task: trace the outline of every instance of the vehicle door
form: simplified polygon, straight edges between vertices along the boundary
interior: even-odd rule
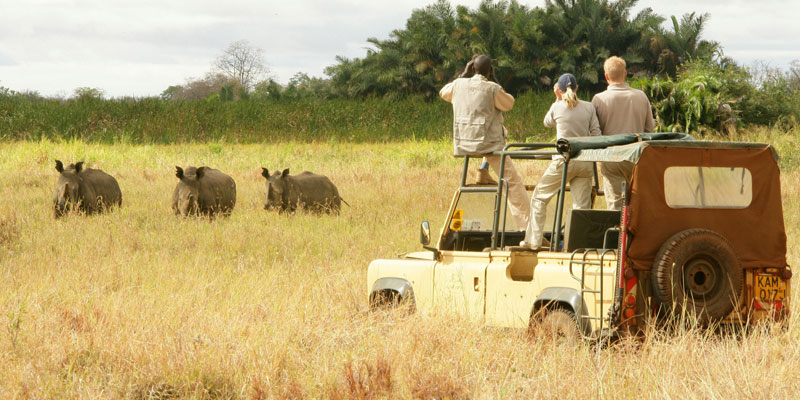
[[[486,284],[486,269],[489,263],[489,253],[476,252],[444,251],[441,256],[441,260],[436,266],[434,273],[435,286],[434,291],[434,301],[436,309],[448,314],[454,314],[466,317],[474,322],[483,322]]]
[[[441,312],[450,313],[464,316],[475,322],[483,322],[485,309],[486,271],[490,261],[491,232],[493,223],[495,197],[493,193],[464,192],[457,195],[452,205],[440,243],[441,257],[435,268],[434,275],[434,307]]]

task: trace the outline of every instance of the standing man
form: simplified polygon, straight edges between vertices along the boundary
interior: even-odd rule
[[[460,77],[442,88],[439,94],[446,101],[452,103],[454,115],[453,131],[455,156],[484,156],[484,160],[499,175],[501,157],[490,153],[502,150],[505,145],[506,134],[502,112],[511,110],[514,104],[514,98],[503,90],[501,86],[494,82],[494,73],[490,58],[485,55],[479,55],[469,62]],[[529,199],[521,177],[515,168],[511,158],[506,158],[503,174],[508,181],[509,187],[508,201],[510,210],[518,229],[526,229],[530,212]],[[482,174],[489,174],[485,167]]]
[[[652,132],[654,128],[654,122],[650,103],[645,93],[640,90],[631,88],[624,80],[627,74],[625,61],[621,57],[613,56],[604,61],[605,77],[609,84],[606,91],[597,94],[592,98],[592,103],[596,110],[602,135],[610,135],[626,133],[635,133]],[[609,210],[621,210],[623,205],[623,182],[630,183],[633,165],[627,162],[621,163],[601,163],[601,169],[606,203]]]

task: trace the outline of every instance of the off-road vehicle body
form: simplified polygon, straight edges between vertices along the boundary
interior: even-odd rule
[[[403,300],[418,312],[457,313],[486,325],[523,328],[551,324],[595,338],[639,332],[653,320],[683,314],[702,324],[733,323],[744,325],[767,320],[788,321],[791,271],[786,260],[786,240],[781,203],[780,176],[775,149],[765,144],[697,141],[684,134],[663,133],[560,140],[557,144],[513,143],[497,154],[520,160],[550,160],[553,155],[565,156],[564,178],[570,161],[632,163],[633,171],[623,211],[565,209],[570,189],[564,180],[552,207],[549,248],[536,251],[515,247],[523,239],[525,227],[515,227],[506,210],[507,181],[500,175],[497,187],[466,184],[470,158],[465,156],[463,173],[435,246],[429,248],[430,229],[426,221],[422,223],[421,240],[427,251],[410,253],[398,259],[373,261],[368,268],[367,288],[370,304],[375,307]],[[595,173],[595,193],[602,196]]]

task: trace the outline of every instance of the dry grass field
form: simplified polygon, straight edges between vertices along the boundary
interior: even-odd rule
[[[1,144],[0,172],[0,398],[126,399],[419,398],[427,399],[718,398],[788,399],[800,397],[800,323],[795,310],[789,330],[770,333],[758,330],[740,337],[723,337],[692,330],[671,335],[652,332],[641,342],[624,342],[608,349],[544,342],[521,331],[481,327],[449,316],[408,316],[398,312],[368,313],[365,278],[368,261],[418,249],[418,222],[429,219],[437,233],[460,172],[460,160],[450,157],[450,142],[406,142],[391,144],[163,145],[100,145],[80,143],[21,142]],[[294,174],[308,170],[329,176],[349,203],[339,216],[281,215],[263,210],[265,187],[260,166],[275,170],[289,167]],[[53,218],[52,198],[57,178],[53,160],[86,161],[87,167],[100,168],[117,177],[123,192],[123,207],[107,215]],[[170,208],[175,165],[208,165],[226,172],[237,181],[238,202],[230,219],[177,219]],[[800,171],[792,165],[783,174],[784,213],[789,240],[789,263],[798,266]],[[786,136],[778,147],[793,159],[796,140]],[[542,166],[521,168],[534,181]],[[792,300],[796,308],[800,300],[795,289]],[[752,134],[767,141],[766,132]]]

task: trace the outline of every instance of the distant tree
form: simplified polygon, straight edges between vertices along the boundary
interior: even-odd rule
[[[796,91],[800,91],[800,60],[793,60],[790,64],[789,70],[787,74],[787,79],[789,80],[791,88]]]
[[[475,10],[462,5],[454,7],[446,0],[439,0],[429,6],[413,11],[404,29],[394,30],[386,40],[368,39],[372,46],[364,58],[351,59],[339,57],[336,64],[324,70],[331,82],[333,94],[351,96],[384,96],[393,97],[417,94],[433,99],[444,84],[458,75],[469,60],[476,54],[486,54],[492,57],[496,77],[506,90],[512,93],[533,89],[548,89],[553,79],[563,72],[573,72],[586,90],[600,90],[605,84],[602,80],[602,62],[611,55],[623,56],[628,62],[629,68],[633,73],[644,64],[643,50],[650,36],[663,20],[647,8],[633,16],[631,11],[638,0],[546,0],[545,7],[531,8],[515,0],[483,0]]]
[[[240,86],[236,80],[233,80],[223,74],[210,72],[204,77],[199,79],[191,78],[187,79],[184,85],[175,85],[171,86],[161,93],[161,98],[167,100],[196,100],[208,98],[214,94],[221,96],[225,100],[235,100],[234,94]]]
[[[681,65],[692,59],[711,59],[717,54],[720,48],[718,42],[702,40],[701,35],[709,14],[697,15],[693,12],[682,15],[680,22],[675,16],[671,16],[672,32],[658,27],[651,38],[649,48],[651,64],[653,71],[659,74],[675,77]]]
[[[294,99],[301,98],[322,98],[322,99],[331,97],[330,88],[330,82],[331,81],[315,77],[311,77],[307,74],[302,72],[298,72],[290,79],[283,91],[282,96],[286,98]]]
[[[283,87],[279,83],[272,79],[269,79],[258,82],[254,87],[251,97],[256,100],[264,100],[266,99],[277,100],[281,99],[283,91]]]
[[[164,100],[172,100],[179,96],[183,88],[181,85],[174,85],[170,86],[166,89],[160,94],[160,98]]]
[[[102,99],[104,96],[104,91],[98,88],[84,87],[79,87],[74,90],[74,97],[81,100],[88,99]]]
[[[548,40],[547,47],[551,50],[548,59],[556,64],[551,76],[555,77],[564,72],[569,71],[575,75],[584,88],[596,90],[604,88],[603,71],[603,64],[606,58],[613,55],[624,57],[631,72],[638,70],[644,60],[637,50],[643,47],[649,35],[663,20],[648,7],[631,17],[631,11],[638,0],[547,0],[546,15],[543,20],[548,38],[556,38],[556,41]],[[558,26],[554,28],[550,27],[554,22]]]
[[[235,85],[233,81],[222,86],[219,91],[219,98],[223,101],[233,101],[235,98]]]
[[[246,40],[239,40],[230,44],[215,61],[214,66],[215,70],[231,79],[238,81],[248,92],[258,80],[269,74],[269,68],[264,58],[264,53],[262,49],[253,46]]]

